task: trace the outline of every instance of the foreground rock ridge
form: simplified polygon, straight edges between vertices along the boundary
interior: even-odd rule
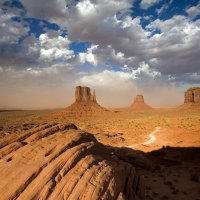
[[[143,95],[139,94],[141,95],[137,95],[134,100],[134,102],[131,106],[132,109],[135,110],[149,110],[153,109],[153,108],[145,103]]]
[[[73,124],[64,124],[53,123],[49,124],[43,124],[29,130],[23,132],[17,135],[11,134],[0,139],[0,188],[1,200],[16,199],[24,200],[39,199],[45,199],[59,200],[63,199],[70,200],[97,200],[101,199],[108,200],[140,200],[144,199],[144,182],[142,177],[138,176],[132,164],[122,160],[105,146],[97,141],[94,136],[79,129]]]
[[[200,109],[200,87],[193,87],[191,88],[190,88],[185,92],[184,97],[184,104],[179,107],[181,109]]]
[[[68,107],[53,114],[52,116],[56,118],[69,118],[86,117],[95,116],[104,115],[108,114],[109,111],[98,104],[97,101],[95,91],[94,89],[93,94],[91,94],[91,91],[89,87],[87,87],[77,86],[75,92],[75,102],[71,105]]]

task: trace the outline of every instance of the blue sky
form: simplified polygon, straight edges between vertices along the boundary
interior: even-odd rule
[[[183,99],[183,91],[189,87],[200,85],[200,0],[194,0],[114,0],[60,0],[52,1],[48,0],[41,4],[40,0],[0,0],[0,74],[1,82],[0,91],[2,95],[0,105],[31,108],[54,107],[64,106],[73,101],[73,89],[78,84],[87,85],[98,90],[101,103],[110,106],[125,106],[130,103],[136,93],[143,93],[147,100],[153,105],[174,106],[181,104]],[[33,96],[39,96],[43,100],[37,104]],[[125,100],[119,101],[122,94],[128,96]],[[156,94],[160,94],[163,98],[158,98]],[[166,101],[169,95],[172,101]],[[107,98],[110,93],[112,98]],[[152,91],[148,92],[151,86]]]

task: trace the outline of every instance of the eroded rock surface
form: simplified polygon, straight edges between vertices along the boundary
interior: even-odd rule
[[[93,95],[92,95],[89,87],[85,87],[77,86],[76,89],[75,94],[75,98],[77,102],[84,102],[82,101],[87,102],[96,102],[96,98],[95,91],[93,93]]]
[[[138,176],[132,164],[121,159],[119,156],[97,141],[94,136],[79,129],[74,125],[70,124],[63,124],[53,123],[39,126],[23,132],[17,135],[13,133],[0,139],[0,145],[0,188],[1,200],[16,199],[25,200],[30,199],[50,199],[54,200],[65,199],[74,200],[78,199],[93,200],[102,199],[109,200],[122,199],[131,200],[138,199],[136,200],[144,199],[144,182],[142,177]]]
[[[192,87],[194,88],[190,88],[185,92],[184,97],[184,104],[179,107],[181,109],[200,109],[200,87]]]
[[[137,95],[134,100],[134,102],[131,106],[132,109],[135,110],[149,110],[153,108],[145,103],[143,95]]]
[[[195,87],[188,89],[185,93],[184,99],[184,103],[192,103],[197,104],[195,103],[200,103],[200,87]]]

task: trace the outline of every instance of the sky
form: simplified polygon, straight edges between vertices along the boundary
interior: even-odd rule
[[[126,107],[130,105],[137,94],[143,94],[146,102],[153,106],[161,106],[170,107],[177,106],[183,103],[184,91],[190,87],[200,86],[200,0],[194,0],[79,0],[44,0],[0,0],[0,107],[31,109],[56,108],[69,106],[74,100],[74,90],[77,85],[87,86],[96,90],[97,100],[102,106],[111,107]]]

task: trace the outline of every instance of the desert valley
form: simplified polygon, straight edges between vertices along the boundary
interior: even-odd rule
[[[0,200],[200,200],[200,0],[44,0],[0,0]]]
[[[200,88],[192,88],[185,93],[184,104],[176,108],[153,108],[146,104],[142,95],[137,95],[131,105],[125,108],[111,109],[104,108],[99,105],[95,92],[91,95],[90,88],[78,86],[75,92],[75,102],[67,108],[50,111],[0,111],[0,155],[1,159],[0,164],[0,187],[1,199],[108,199],[175,199],[187,200],[191,199],[198,200],[200,196],[200,156],[200,111]]]

